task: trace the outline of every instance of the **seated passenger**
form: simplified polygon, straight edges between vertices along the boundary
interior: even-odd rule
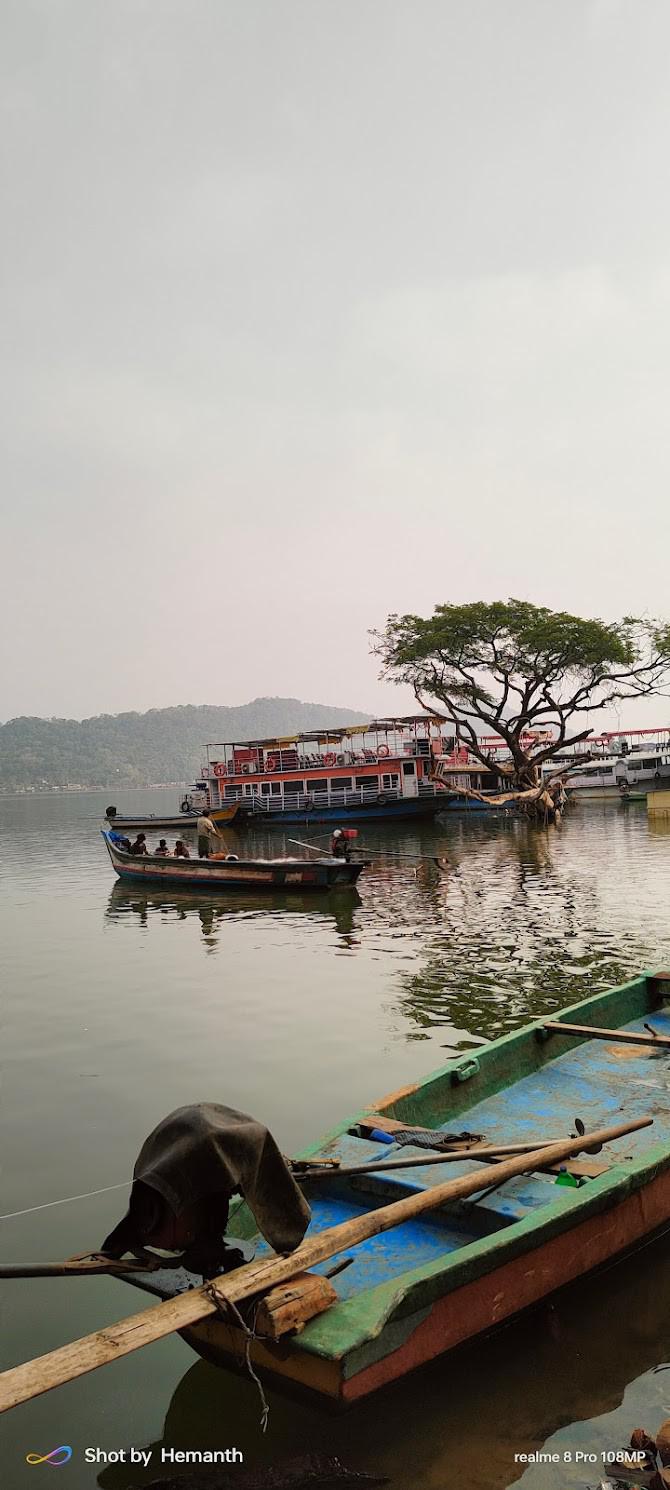
[[[108,839],[118,848],[126,852],[130,852],[131,848],[131,843],[129,838],[115,830],[108,832]]]
[[[182,840],[175,841],[174,858],[190,858],[190,852]]]
[[[161,856],[170,856],[170,851],[165,838],[160,838],[158,845],[154,851],[154,855]]]
[[[130,846],[130,853],[134,855],[146,855],[148,851],[146,844],[146,835],[143,833],[139,833],[134,841]]]

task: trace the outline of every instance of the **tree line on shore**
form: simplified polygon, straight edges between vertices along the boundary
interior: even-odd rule
[[[187,782],[199,774],[203,743],[215,740],[254,738],[361,721],[368,717],[351,710],[284,698],[259,698],[240,706],[203,706],[187,705],[95,717],[83,720],[30,717],[15,718],[0,726],[0,790],[45,789],[72,786],[143,786],[155,782]]]

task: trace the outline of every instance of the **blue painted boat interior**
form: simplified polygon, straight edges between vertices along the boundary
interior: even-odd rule
[[[588,1131],[649,1115],[654,1117],[654,1128],[639,1130],[603,1149],[597,1162],[616,1164],[641,1154],[652,1145],[670,1142],[670,1049],[661,1050],[589,1040],[547,1063],[539,1070],[441,1124],[445,1131],[464,1130],[484,1135],[488,1142],[512,1143],[566,1137],[574,1132],[574,1118],[580,1118]],[[337,1279],[337,1294],[343,1299],[371,1288],[406,1270],[421,1266],[498,1228],[504,1227],[559,1199],[570,1205],[577,1191],[557,1186],[555,1174],[522,1176],[508,1181],[492,1194],[458,1205],[456,1215],[439,1210],[355,1247],[354,1261]],[[349,1219],[351,1215],[482,1168],[483,1164],[470,1160],[382,1174],[383,1164],[394,1158],[427,1157],[427,1150],[370,1141],[347,1134],[339,1137],[323,1151],[349,1165],[379,1161],[379,1175],[349,1180],[347,1196],[344,1180],[329,1182],[329,1196],[313,1187],[309,1200],[314,1214],[309,1234]],[[670,1037],[670,1011],[658,1010],[653,1013],[653,1029]],[[643,1017],[621,1027],[644,1033]],[[351,1208],[351,1193],[361,1200],[355,1211]],[[269,1250],[259,1238],[257,1256]],[[327,1262],[312,1270],[326,1272],[332,1264]]]
[[[630,1134],[602,1150],[597,1162],[618,1164],[662,1143],[670,1144],[670,1051],[592,1040],[574,1046],[519,1081],[454,1116],[445,1111],[444,1131],[464,1130],[483,1135],[487,1142],[511,1143],[567,1137],[574,1132],[575,1117],[583,1121],[587,1132],[650,1114],[655,1126]],[[548,1204],[573,1204],[578,1190],[557,1186],[555,1174],[521,1176],[503,1183],[498,1190],[429,1213],[354,1247],[351,1264],[336,1277],[338,1298],[348,1299],[405,1272],[431,1263],[483,1236],[510,1225]],[[374,1207],[483,1168],[483,1164],[468,1160],[382,1174],[384,1165],[393,1158],[427,1157],[427,1150],[374,1141],[348,1132],[332,1140],[322,1151],[327,1157],[338,1157],[344,1166],[380,1161],[376,1175],[320,1182],[307,1192],[313,1216],[308,1235],[339,1224]],[[174,1274],[156,1274],[142,1285],[165,1296],[180,1288]],[[670,1010],[658,1009],[653,1012],[653,1029],[670,1037]],[[645,1033],[643,1016],[620,1028]],[[254,1240],[257,1258],[271,1250],[260,1236]],[[334,1266],[331,1259],[312,1270],[326,1273]],[[556,1050],[565,1037],[553,1036]],[[450,1089],[445,1086],[445,1108]]]

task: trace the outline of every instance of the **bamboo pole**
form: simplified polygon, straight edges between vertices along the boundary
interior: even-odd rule
[[[653,1118],[646,1117],[552,1144],[412,1195],[315,1234],[289,1255],[243,1265],[232,1273],[138,1313],[29,1362],[16,1366],[0,1375],[0,1413],[164,1337],[218,1313],[228,1303],[237,1303],[258,1295],[314,1265],[443,1204],[471,1196],[493,1184],[499,1186],[508,1179],[535,1170],[538,1164],[557,1163],[581,1151],[586,1144],[607,1143],[653,1124]]]
[[[553,1034],[562,1034],[573,1037],[585,1037],[593,1039],[607,1040],[614,1043],[626,1043],[670,1049],[670,1037],[655,1034],[651,1029],[646,1033],[566,1023],[562,1021],[543,1021],[543,1029]]]

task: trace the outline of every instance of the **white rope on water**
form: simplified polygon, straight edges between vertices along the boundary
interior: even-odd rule
[[[16,1218],[42,1210],[111,1192],[120,1188],[127,1188],[132,1181],[126,1181],[118,1184],[108,1186],[89,1192],[48,1202],[11,1213],[0,1215],[0,1221]]]

